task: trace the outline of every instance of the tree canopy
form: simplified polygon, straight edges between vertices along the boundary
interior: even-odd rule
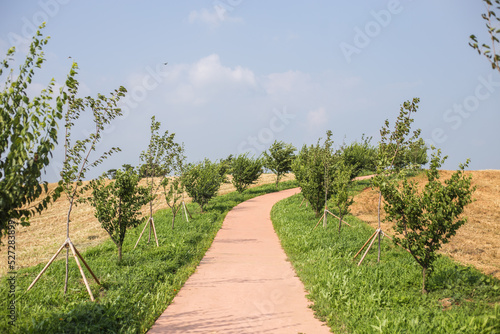
[[[35,98],[28,96],[27,91],[31,87],[36,68],[41,68],[45,60],[42,49],[48,43],[48,38],[42,38],[41,31],[43,24],[33,38],[26,58],[16,74],[11,70],[7,76],[0,92],[0,237],[6,232],[9,222],[13,221],[24,226],[29,225],[29,218],[35,214],[43,211],[49,203],[59,197],[62,189],[58,187],[50,193],[47,182],[42,182],[41,177],[44,170],[48,165],[58,139],[58,126],[57,121],[63,117],[63,109],[67,102],[67,95],[62,93],[65,87],[61,88],[53,104],[55,84],[54,78]],[[0,77],[4,74],[4,70],[9,69],[9,62],[15,54],[15,47],[8,50],[6,59],[0,63]],[[68,76],[66,85],[72,86],[76,72],[72,70]]]

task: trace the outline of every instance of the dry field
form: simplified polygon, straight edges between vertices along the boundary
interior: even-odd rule
[[[66,220],[68,208],[68,200],[62,195],[57,201],[39,216],[33,218],[29,227],[17,226],[16,231],[16,268],[21,268],[47,262],[59,248],[66,239]],[[108,234],[100,225],[94,215],[93,207],[86,204],[81,204],[73,208],[71,215],[70,232],[71,239],[80,252],[89,247],[99,244],[108,238]],[[0,248],[0,277],[7,273],[7,265],[6,238],[3,238],[3,244]],[[274,174],[263,174],[252,187],[268,183],[272,183],[276,180]],[[160,209],[168,208],[161,191],[154,205],[154,212]],[[225,194],[235,190],[231,183],[225,183],[220,187],[219,194]],[[282,177],[283,181],[294,179],[292,173]],[[149,211],[149,206],[145,206],[142,213],[147,215]],[[191,202],[190,198],[186,196],[186,202]],[[51,184],[50,189],[54,188],[56,184]],[[62,251],[59,256],[64,256]],[[144,179],[141,184],[145,185]]]
[[[483,170],[481,171],[472,171],[473,183],[477,188],[473,196],[476,200],[467,207],[464,215],[468,217],[468,222],[462,226],[448,244],[444,245],[441,252],[461,263],[473,266],[485,273],[500,279],[500,170]],[[378,194],[374,190],[367,188],[355,198],[355,202],[351,209],[351,213],[377,228],[377,214]],[[382,230],[391,236],[393,232],[391,223],[382,223]],[[453,171],[441,171],[441,181],[450,178]],[[414,178],[422,182],[425,178],[425,174]]]
[[[500,278],[500,170],[489,170],[485,171],[473,171],[473,184],[478,187],[474,195],[475,201],[467,207],[465,213],[469,220],[443,248],[441,252],[464,264],[471,264],[485,273]],[[62,197],[40,216],[35,217],[32,221],[30,227],[18,227],[16,233],[16,264],[18,268],[34,265],[43,262],[47,262],[64,241],[66,236],[66,216],[68,205],[66,198]],[[74,208],[71,216],[70,235],[74,244],[82,251],[89,247],[100,243],[108,237],[107,233],[102,229],[93,214],[93,209],[84,203]],[[356,197],[351,212],[375,228],[377,224],[377,206],[378,200],[377,193],[368,187]],[[2,245],[0,249],[1,255],[0,276],[5,275],[7,260],[6,247]],[[255,186],[274,182],[275,176],[271,174],[263,174]],[[168,208],[160,193],[154,207],[154,211]],[[232,184],[222,184],[219,194],[224,194],[235,190]],[[391,235],[393,232],[390,224],[382,223],[383,230]],[[442,180],[451,177],[452,171],[441,171]],[[295,179],[293,175],[288,174],[283,180]],[[145,207],[143,213],[147,214],[149,208]],[[423,175],[416,178],[423,181]],[[186,196],[186,202],[191,200]]]

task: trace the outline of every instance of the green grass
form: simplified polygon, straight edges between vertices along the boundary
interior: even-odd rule
[[[309,293],[308,297],[314,302],[313,308],[317,316],[328,323],[334,333],[500,333],[500,281],[483,274],[471,267],[464,267],[443,256],[438,259],[433,274],[428,281],[429,294],[421,294],[421,269],[409,253],[394,245],[390,240],[384,239],[382,245],[382,260],[378,264],[375,243],[361,266],[357,266],[359,256],[354,262],[352,258],[375,230],[353,216],[346,218],[352,227],[344,225],[339,236],[337,219],[329,219],[329,224],[325,230],[321,225],[313,231],[317,220],[311,208],[299,207],[303,196],[299,194],[275,204],[271,215],[275,229],[290,260]],[[356,185],[358,191],[370,183],[364,180]],[[443,308],[444,300],[452,303],[451,307]]]
[[[176,223],[175,230],[171,229],[171,210],[158,211],[154,216],[160,247],[156,247],[153,240],[148,244],[144,235],[137,248],[132,249],[144,225],[128,231],[123,248],[123,260],[118,264],[116,246],[109,240],[84,252],[83,256],[103,284],[98,286],[87,272],[86,274],[97,302],[91,302],[74,260],[70,259],[70,273],[68,293],[63,295],[65,268],[65,259],[54,262],[30,291],[25,293],[27,288],[45,264],[23,269],[18,271],[16,285],[16,304],[17,320],[15,326],[9,325],[7,304],[8,286],[5,276],[0,283],[0,293],[2,297],[0,313],[0,333],[145,333],[171,302],[186,280],[191,275],[209,247],[221,226],[226,213],[233,207],[244,200],[275,191],[274,183],[246,190],[243,194],[232,193],[215,198],[208,206],[206,213],[200,214],[197,204],[189,204],[188,207],[194,218],[188,223],[183,219],[183,215],[179,214]],[[280,182],[280,190],[295,187],[296,182]]]

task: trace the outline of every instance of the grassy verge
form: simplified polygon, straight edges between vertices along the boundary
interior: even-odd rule
[[[158,211],[154,216],[160,247],[156,247],[153,240],[149,245],[144,235],[135,251],[133,247],[143,226],[128,231],[123,248],[124,252],[122,262],[117,263],[117,251],[113,243],[109,240],[100,245],[88,250],[82,255],[103,284],[98,285],[86,274],[97,302],[91,302],[74,260],[70,259],[70,272],[68,293],[63,295],[65,260],[59,260],[53,263],[33,288],[26,294],[26,289],[43,267],[43,264],[17,271],[16,280],[16,308],[17,320],[14,326],[9,325],[7,298],[9,291],[9,285],[5,276],[0,283],[0,294],[2,298],[0,313],[0,333],[145,333],[169,304],[187,279],[193,272],[212,242],[221,225],[226,214],[232,207],[250,198],[276,191],[275,186],[270,184],[246,190],[243,194],[231,193],[215,198],[210,204],[206,213],[200,215],[198,206],[190,203],[188,207],[194,218],[188,223],[179,214],[174,231],[171,227],[171,214],[169,210]],[[280,190],[295,187],[296,183],[293,181],[280,183]]]
[[[382,244],[382,261],[378,264],[376,250],[371,249],[360,268],[353,257],[373,232],[372,228],[353,216],[346,218],[353,227],[343,226],[339,236],[338,221],[329,218],[329,226],[325,230],[320,226],[313,231],[317,219],[311,209],[304,206],[299,207],[302,198],[299,194],[275,204],[271,215],[275,229],[281,240],[282,245],[300,278],[305,285],[317,316],[326,321],[334,333],[500,333],[500,282],[496,279],[485,275],[473,268],[460,265],[445,257],[440,257],[435,266],[435,271],[428,281],[430,293],[421,295],[421,269],[409,254],[385,238]],[[358,188],[368,185],[367,181],[358,183]]]

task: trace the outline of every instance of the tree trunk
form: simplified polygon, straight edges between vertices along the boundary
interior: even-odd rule
[[[423,279],[422,282],[422,294],[426,294],[427,292],[426,287],[425,289],[426,285],[426,274],[427,268],[423,267],[422,274]]]
[[[66,245],[66,262],[65,267],[66,271],[65,276],[64,295],[65,294],[67,293],[69,273],[68,274],[69,266],[69,245]]]
[[[122,245],[117,243],[118,253],[118,262],[121,262],[122,258]]]
[[[153,209],[152,211],[153,204],[151,199],[150,204],[150,218],[148,224],[149,222],[149,232],[148,243],[150,242],[151,238],[152,229],[151,222]]]
[[[338,232],[340,235],[341,229],[343,216],[341,213],[339,216],[339,225]]]
[[[69,244],[66,244],[66,261],[65,268],[66,270],[65,277],[64,294],[66,294],[68,288],[69,272]],[[70,199],[70,204],[67,216],[67,239],[69,239],[69,233],[70,215],[72,210],[73,202],[73,198]]]
[[[323,228],[326,228],[327,226],[327,211],[326,213],[327,208],[325,205],[325,209],[323,215]]]
[[[383,193],[379,192],[379,196],[378,211],[378,228],[380,231],[381,227],[381,218],[380,220],[381,202],[382,194]],[[381,254],[381,234],[379,231],[378,236],[378,258],[377,262],[380,262]]]
[[[323,210],[324,215],[323,226],[325,229],[327,226],[327,214],[326,209],[327,211],[327,193],[328,193],[326,189],[325,191],[325,199],[324,212]]]
[[[176,214],[176,210],[175,212],[172,208],[172,230],[174,229],[174,225]]]

